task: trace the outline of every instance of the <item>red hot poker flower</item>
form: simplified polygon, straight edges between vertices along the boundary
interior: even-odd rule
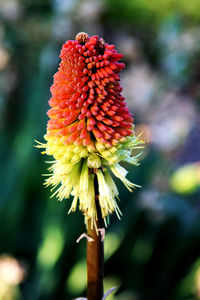
[[[46,185],[52,185],[53,189],[60,185],[54,194],[61,200],[73,195],[74,199],[70,210],[75,210],[79,198],[79,207],[85,215],[86,224],[90,218],[93,224],[97,219],[94,191],[94,173],[96,173],[99,187],[99,201],[103,218],[115,210],[119,217],[120,212],[116,202],[116,198],[118,194],[117,188],[111,176],[110,171],[121,180],[129,188],[136,186],[125,178],[127,171],[118,164],[122,160],[137,165],[137,158],[130,155],[132,150],[142,143],[134,134],[133,119],[121,94],[122,90],[119,74],[125,65],[118,61],[123,57],[115,49],[115,45],[109,45],[97,36],[90,37],[85,33],[78,33],[75,40],[69,40],[63,45],[60,56],[61,60],[58,72],[54,76],[54,82],[51,88],[52,97],[49,102],[51,108],[48,112],[49,119],[45,139],[48,143],[37,146],[45,148],[45,153],[54,156],[55,161],[49,169],[52,173],[46,181]]]

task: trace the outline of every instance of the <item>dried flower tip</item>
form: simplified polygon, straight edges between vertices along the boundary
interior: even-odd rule
[[[75,40],[76,39],[80,44],[85,44],[89,39],[89,37],[87,33],[83,32],[79,32],[76,36]]]
[[[96,47],[99,53],[103,54],[105,49],[105,42],[103,38],[100,38],[97,42],[97,43]]]

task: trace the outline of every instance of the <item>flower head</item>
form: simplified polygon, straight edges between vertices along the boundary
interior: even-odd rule
[[[51,185],[57,198],[61,200],[70,196],[74,196],[70,210],[74,212],[79,202],[79,209],[84,213],[86,224],[91,220],[91,224],[95,224],[97,217],[94,184],[95,175],[98,182],[99,202],[103,218],[115,211],[119,217],[120,213],[116,200],[118,196],[118,190],[111,176],[112,173],[122,181],[129,190],[136,186],[126,178],[127,172],[118,162],[125,161],[137,166],[138,162],[136,156],[131,156],[132,148],[139,148],[142,142],[134,133],[133,118],[121,94],[122,90],[119,75],[125,64],[118,62],[123,55],[116,52],[114,45],[107,44],[103,39],[96,36],[89,37],[86,33],[78,33],[75,40],[69,40],[63,45],[60,56],[61,60],[58,72],[54,76],[54,82],[51,88],[52,97],[49,102],[51,108],[47,113],[50,119],[47,126],[47,133],[44,137],[47,143],[39,143],[38,147],[45,148],[45,153],[54,157],[53,165],[48,169],[51,173],[45,182],[47,186]]]

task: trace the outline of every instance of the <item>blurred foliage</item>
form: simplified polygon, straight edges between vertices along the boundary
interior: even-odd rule
[[[50,190],[42,188],[43,179],[41,174],[46,173],[45,159],[34,146],[34,139],[41,141],[46,130],[48,102],[53,75],[56,71],[59,63],[59,53],[62,43],[68,39],[73,39],[77,31],[85,31],[89,33],[103,35],[108,42],[116,43],[117,47],[124,55],[123,59],[127,66],[121,76],[125,95],[129,107],[134,114],[137,132],[143,132],[144,138],[150,141],[143,155],[142,165],[138,168],[129,168],[129,178],[143,187],[131,194],[118,182],[120,193],[120,207],[123,213],[121,222],[113,215],[105,239],[105,290],[118,285],[118,290],[107,298],[111,300],[169,300],[200,299],[200,187],[200,133],[199,110],[200,88],[200,1],[146,0],[42,0],[0,0],[0,155],[1,159],[0,224],[0,299],[48,300],[61,299],[71,299],[86,294],[85,240],[76,245],[76,239],[85,229],[82,216],[79,212],[67,215],[70,204],[69,199],[58,203],[50,197]],[[13,264],[5,260],[5,254],[14,257],[17,261]],[[22,279],[16,270],[26,270],[26,276]],[[6,274],[15,274],[13,282]]]
[[[107,0],[108,8],[106,14],[110,16],[114,19],[120,20],[123,23],[134,23],[144,25],[144,23],[148,24],[149,21],[154,19],[155,23],[162,21],[163,19],[172,15],[178,14],[180,17],[184,17],[187,21],[191,20],[195,23],[200,20],[199,9],[199,1],[197,0],[190,1],[184,0],[179,1],[169,0],[163,0],[162,3],[157,0],[147,1],[149,0],[133,0],[135,1],[127,0],[123,1],[117,0]]]

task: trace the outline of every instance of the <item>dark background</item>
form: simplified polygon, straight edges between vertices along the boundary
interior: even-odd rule
[[[141,167],[125,166],[130,170],[128,178],[143,187],[132,194],[118,181],[123,217],[120,222],[115,215],[111,217],[111,224],[107,231],[105,241],[105,290],[114,286],[118,287],[116,293],[108,297],[109,300],[169,300],[200,299],[200,142],[200,124],[199,111],[200,89],[200,0],[194,0],[139,0],[18,0],[0,0],[0,149],[1,161],[0,172],[0,300],[40,300],[69,299],[86,295],[86,288],[85,239],[77,245],[76,240],[85,229],[81,212],[67,215],[71,200],[58,202],[50,197],[50,190],[43,187],[42,173],[46,173],[45,157],[41,155],[39,149],[34,148],[34,138],[42,142],[46,130],[48,103],[52,78],[58,67],[60,47],[67,39],[74,39],[77,32],[84,31],[90,35],[97,34],[103,37],[107,42],[116,44],[118,51],[123,53],[126,68],[121,74],[123,93],[134,116],[137,133],[143,132],[143,136],[149,143],[143,155]],[[22,283],[24,269],[26,274]]]

